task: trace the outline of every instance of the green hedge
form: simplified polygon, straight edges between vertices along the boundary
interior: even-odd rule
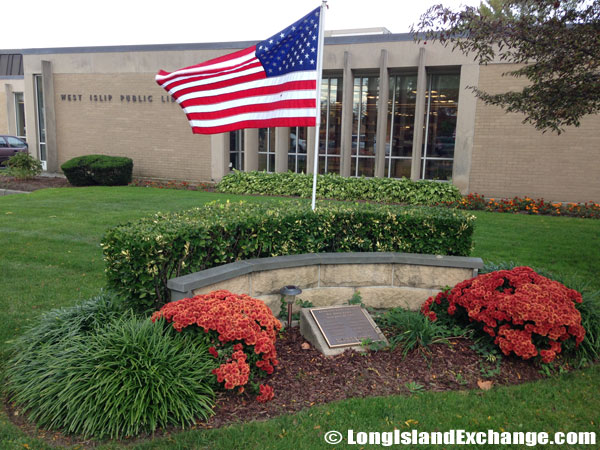
[[[404,178],[400,179],[384,178],[354,178],[344,177],[334,174],[327,174],[317,176],[317,197],[323,199],[350,200],[365,200],[389,203],[400,203],[412,205],[433,205],[443,202],[457,201],[462,198],[460,192],[457,187],[450,183],[426,180],[414,181]],[[235,171],[223,178],[217,186],[217,190],[224,193],[239,194],[253,194],[297,196],[309,199],[312,195],[313,175],[288,173],[246,172]]]
[[[137,309],[159,307],[168,300],[167,279],[239,260],[301,253],[391,251],[413,253],[456,255],[468,255],[471,249],[474,215],[447,208],[407,207],[360,204],[327,204],[320,206],[313,213],[307,201],[289,201],[278,204],[236,203],[214,203],[180,213],[158,214],[107,230],[102,242],[109,285],[134,302]]]
[[[62,165],[61,169],[70,183],[75,186],[90,186],[94,185],[113,186],[127,185],[131,182],[132,178],[133,161],[129,158],[103,155],[86,155],[71,159]]]

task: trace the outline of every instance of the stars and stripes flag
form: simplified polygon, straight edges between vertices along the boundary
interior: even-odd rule
[[[169,73],[161,70],[156,76],[156,82],[175,98],[185,112],[195,134],[214,134],[242,129],[284,126],[315,126],[318,109],[317,100],[317,83],[320,79],[318,59],[321,55],[319,30],[320,26],[321,6],[277,34],[251,47],[206,62]]]

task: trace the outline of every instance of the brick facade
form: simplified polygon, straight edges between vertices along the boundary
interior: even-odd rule
[[[569,127],[560,135],[550,132],[542,133],[531,125],[522,123],[524,115],[516,113],[507,113],[499,107],[486,105],[479,100],[476,109],[474,138],[469,187],[470,192],[481,193],[488,197],[501,198],[527,195],[535,198],[542,197],[548,200],[580,202],[600,200],[600,115],[590,116],[583,119],[579,128]],[[491,93],[498,93],[522,88],[523,82],[512,77],[503,77],[502,73],[512,70],[517,66],[503,64],[480,66],[479,88]]]
[[[174,180],[210,181],[210,136],[193,135],[181,107],[167,100],[165,92],[154,83],[154,73],[121,73],[117,74],[55,74],[55,103],[57,127],[57,141],[59,165],[72,158],[84,154],[101,154],[131,157],[134,162],[134,176]]]

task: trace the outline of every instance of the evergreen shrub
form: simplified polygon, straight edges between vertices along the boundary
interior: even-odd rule
[[[77,186],[91,186],[95,185],[110,186],[128,185],[132,179],[133,162],[130,158],[102,155],[86,155],[71,159],[62,165],[61,169],[67,178],[70,184]]]
[[[438,203],[459,201],[461,198],[460,190],[451,183],[427,180],[414,181],[404,178],[399,179],[387,178],[342,177],[336,174],[317,175],[317,197],[323,199],[348,200],[363,200],[386,203],[399,203],[411,205],[434,205]],[[308,174],[288,173],[248,172],[234,171],[222,179],[217,186],[217,190],[224,193],[237,194],[252,194],[296,196],[306,198],[312,197],[313,176]]]
[[[466,256],[471,252],[474,216],[454,209],[421,207],[407,207],[359,204],[322,204],[313,213],[307,201],[288,201],[279,203],[262,204],[245,202],[235,203],[214,203],[179,213],[158,214],[109,229],[104,235],[102,243],[109,286],[125,297],[131,299],[134,309],[157,309],[169,300],[167,282],[171,278],[240,260],[293,254],[339,252],[399,252]]]

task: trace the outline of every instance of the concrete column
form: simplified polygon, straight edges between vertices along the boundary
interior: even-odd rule
[[[34,157],[40,160],[39,143],[37,128],[38,128],[37,113],[36,107],[37,103],[36,97],[37,95],[35,87],[35,77],[31,74],[26,74],[24,78],[24,95],[25,111],[26,133],[26,138],[30,154]]]
[[[343,81],[342,110],[341,137],[341,175],[347,177],[351,176],[352,133],[352,118],[353,96],[353,75],[351,67],[351,54],[345,51],[344,56]]]
[[[7,111],[7,128],[8,134],[12,135],[16,135],[16,119],[15,108],[14,95],[13,91],[12,84],[7,83],[5,86],[5,91]]]
[[[288,172],[288,156],[290,129],[289,127],[276,127],[275,130],[275,172]]]
[[[307,173],[312,174],[314,170],[313,164],[314,164],[315,143],[316,135],[316,127],[308,127],[307,130]],[[327,124],[321,123],[321,127],[327,126],[325,125]]]
[[[42,61],[42,75],[43,91],[45,118],[46,132],[47,172],[56,172],[59,170],[58,161],[58,156],[55,107],[55,100],[53,74],[51,61]]]
[[[211,135],[211,180],[218,183],[225,175],[229,173],[229,133],[222,133],[220,134],[215,134]]]
[[[375,177],[384,177],[385,159],[385,152],[387,145],[386,139],[389,90],[388,61],[388,52],[384,48],[381,52],[379,87],[378,113],[377,120],[376,139],[375,172]]]
[[[412,151],[411,176],[411,180],[417,180],[421,178],[421,159],[423,146],[424,128],[424,119],[426,99],[425,97],[427,81],[425,63],[425,49],[420,47],[419,56],[417,80],[417,85],[416,104],[414,126],[414,135]]]
[[[457,121],[453,168],[452,181],[460,190],[462,194],[469,194],[469,183],[473,146],[473,141],[475,126],[476,109],[477,99],[473,92],[468,86],[475,86],[478,84],[480,68],[478,64],[470,64],[461,66],[458,108],[457,113]]]
[[[258,169],[258,154],[259,136],[258,129],[244,129],[244,172],[257,171]]]

